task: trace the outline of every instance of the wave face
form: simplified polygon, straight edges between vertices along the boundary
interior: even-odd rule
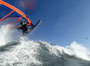
[[[0,34],[2,38],[4,39],[0,40],[0,66],[90,66],[90,54],[88,50],[89,49],[87,49],[83,46],[80,45],[75,42],[74,42],[69,46],[64,47],[58,46],[53,45],[46,42],[41,41],[37,41],[31,40],[25,37],[20,37],[20,39],[16,40],[15,41],[15,36],[13,40],[12,38],[13,38],[11,34],[12,33],[9,29],[3,30],[3,28],[0,29]],[[9,34],[11,35],[7,35],[8,31],[10,32]],[[3,34],[2,36],[1,34],[2,32]],[[8,26],[5,27],[8,28]],[[5,32],[7,33],[4,33]]]

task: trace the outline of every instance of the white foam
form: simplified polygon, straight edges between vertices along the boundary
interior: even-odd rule
[[[2,26],[0,30],[0,36],[1,34],[0,41],[0,65],[3,66],[90,66],[90,54],[88,49],[81,45],[75,42],[74,42],[69,46],[67,46],[65,47],[52,45],[46,42],[40,41],[33,41],[25,37],[21,37],[19,40],[14,42],[12,38],[14,37],[12,33],[13,33],[12,30],[9,29],[8,26]]]

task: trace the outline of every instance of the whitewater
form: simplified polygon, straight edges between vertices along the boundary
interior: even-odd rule
[[[10,28],[10,26],[1,26],[0,31],[0,66],[90,66],[90,51],[88,49],[81,45],[76,42],[71,42],[73,43],[69,46],[64,47],[56,45],[53,45],[47,42],[41,41],[30,40],[30,38],[25,37],[21,37],[20,34],[18,34],[17,30],[12,31]]]

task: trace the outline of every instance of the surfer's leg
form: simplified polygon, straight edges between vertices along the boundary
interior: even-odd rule
[[[23,32],[23,37],[25,35],[25,31],[21,31]]]
[[[31,30],[28,29],[27,31],[23,31],[23,36],[27,35]]]

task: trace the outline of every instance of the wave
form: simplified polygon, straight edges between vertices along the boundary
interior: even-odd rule
[[[56,45],[53,45],[47,42],[39,41],[37,41],[31,40],[25,37],[21,37],[20,39],[16,40],[10,40],[8,39],[13,36],[10,35],[10,36],[11,37],[7,38],[5,38],[0,34],[4,39],[3,40],[0,40],[0,66],[90,66],[90,54],[88,49],[87,49],[83,46],[75,42],[74,42],[69,46],[64,47]],[[3,34],[4,36],[6,35],[6,37],[8,37],[9,35],[7,36],[6,34]],[[6,39],[10,41],[8,41],[4,40]],[[1,42],[2,41],[2,44]]]

